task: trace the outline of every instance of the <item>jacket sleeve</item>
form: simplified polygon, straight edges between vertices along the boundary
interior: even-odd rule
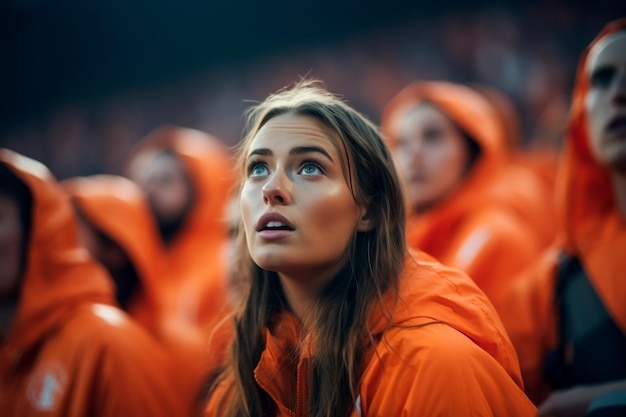
[[[434,324],[412,329],[395,328],[381,341],[364,374],[361,390],[361,416],[438,416],[442,417],[471,416],[536,416],[536,408],[498,362],[463,334],[444,324]]]

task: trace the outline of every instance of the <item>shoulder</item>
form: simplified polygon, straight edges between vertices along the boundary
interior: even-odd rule
[[[520,416],[534,415],[534,407],[500,364],[463,333],[445,324],[415,323],[419,326],[404,328],[392,328],[382,339],[367,366],[362,380],[361,399],[365,415],[440,415],[444,416],[467,415],[509,415],[511,409],[518,410]]]
[[[394,327],[386,332],[379,343],[373,362],[385,366],[399,365],[416,370],[425,371],[434,366],[438,372],[446,372],[457,373],[465,368],[473,366],[474,361],[480,362],[494,360],[463,333],[443,323],[438,322],[433,319],[420,318],[421,319],[403,323],[403,327]]]
[[[148,331],[122,310],[114,306],[94,303],[86,305],[76,310],[74,315],[63,327],[59,337],[63,339],[67,345],[73,345],[75,349],[85,349],[89,351],[91,356],[95,354],[131,357],[136,357],[156,352],[161,355],[160,348],[157,341]]]

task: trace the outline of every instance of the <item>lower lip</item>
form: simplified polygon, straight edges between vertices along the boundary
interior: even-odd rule
[[[259,236],[262,238],[266,240],[276,240],[284,238],[290,235],[294,231],[290,230],[263,230],[258,232]]]

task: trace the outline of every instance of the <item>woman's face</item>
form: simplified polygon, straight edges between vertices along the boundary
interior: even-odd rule
[[[256,134],[252,140],[246,154],[246,174],[240,197],[242,216],[248,247],[252,258],[260,267],[300,281],[304,280],[320,288],[338,272],[344,264],[348,245],[353,234],[358,227],[361,210],[354,198],[344,176],[341,163],[342,158],[329,137],[334,134],[320,122],[313,118],[299,115],[283,114],[268,121]]]
[[[600,164],[611,170],[626,172],[626,31],[622,31],[612,35],[591,51],[588,63],[588,73],[590,85],[586,98],[585,104],[588,118],[591,151]]]
[[[398,145],[395,151],[399,169],[406,182],[408,200],[413,209],[428,207],[435,204],[463,180],[469,161],[468,149],[466,141],[459,130],[446,115],[432,105],[424,103],[409,111],[405,116],[400,127]]]
[[[154,213],[160,223],[169,223],[177,221],[185,212],[192,199],[192,192],[190,183],[185,169],[181,161],[173,155],[167,154],[161,154],[155,158],[142,180],[141,184],[147,195]]]
[[[19,209],[17,202],[13,199],[0,193],[0,265],[3,265],[0,269],[0,301],[15,288],[19,280],[23,234],[22,227],[20,222]]]

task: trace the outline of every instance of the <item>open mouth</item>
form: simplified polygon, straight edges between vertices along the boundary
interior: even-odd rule
[[[269,221],[263,226],[259,229],[259,231],[268,230],[285,230],[292,231],[295,229],[294,228],[286,224],[279,221]]]
[[[269,232],[290,231],[294,231],[295,229],[294,225],[290,223],[290,221],[280,213],[272,212],[274,213],[267,213],[261,217],[257,224],[256,232]]]

